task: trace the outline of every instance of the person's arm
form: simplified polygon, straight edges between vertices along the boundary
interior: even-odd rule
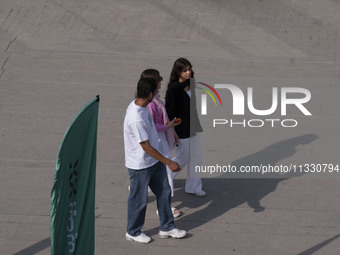
[[[173,172],[177,172],[181,170],[178,164],[175,162],[165,157],[154,148],[151,146],[148,140],[141,142],[140,143],[140,144],[143,150],[151,156],[161,162],[167,165]]]
[[[167,125],[159,121],[161,119],[157,112],[156,104],[153,101],[149,103],[148,106],[150,113],[154,121],[156,129],[159,132],[165,131],[167,129]]]
[[[175,130],[174,131],[173,129],[174,133],[175,144],[178,144],[179,142],[179,138]]]
[[[176,116],[176,100],[175,89],[168,89],[166,95],[165,106],[169,119],[169,120],[173,120],[175,118],[180,116]]]

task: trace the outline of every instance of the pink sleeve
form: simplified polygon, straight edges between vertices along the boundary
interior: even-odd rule
[[[168,128],[167,127],[163,122],[163,117],[161,112],[159,111],[157,111],[157,106],[154,102],[150,102],[148,105],[149,110],[152,117],[154,121],[156,128],[157,131],[160,132],[164,131]]]

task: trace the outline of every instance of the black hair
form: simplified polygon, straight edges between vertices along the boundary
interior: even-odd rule
[[[138,81],[137,88],[137,98],[141,98],[143,99],[147,98],[152,92],[154,94],[157,89],[158,82],[153,78],[142,78]]]
[[[143,71],[140,77],[141,78],[153,78],[157,80],[158,81],[162,81],[163,79],[162,75],[161,77],[159,71],[155,69],[147,69]]]
[[[188,66],[191,68],[191,78],[194,78],[194,72],[192,69],[192,65],[189,60],[188,60],[184,58],[178,58],[174,63],[173,67],[171,72],[169,81],[168,86],[174,82],[179,80],[180,77],[183,70]]]

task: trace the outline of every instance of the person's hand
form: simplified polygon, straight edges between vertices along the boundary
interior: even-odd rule
[[[167,126],[167,128],[175,127],[179,125],[180,123],[181,125],[181,120],[176,118],[175,118],[171,121],[170,121],[166,124]]]
[[[168,167],[169,167],[171,171],[175,172],[179,172],[181,169],[179,165],[177,165],[179,164],[175,162],[170,160],[169,164],[168,162]]]

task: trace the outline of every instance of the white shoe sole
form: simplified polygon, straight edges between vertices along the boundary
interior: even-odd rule
[[[131,241],[133,241],[139,243],[146,244],[150,242],[151,242],[151,238],[149,241],[138,241],[130,237],[126,236],[125,235],[126,240]]]
[[[173,235],[169,234],[167,235],[163,235],[159,234],[159,237],[163,239],[165,239],[171,237],[176,239],[180,239],[186,236],[187,233],[185,231],[183,234],[179,235]]]
[[[164,235],[159,235],[161,239],[166,239],[171,237],[176,239],[180,239],[184,237],[185,237],[186,234],[182,236],[178,236]]]

